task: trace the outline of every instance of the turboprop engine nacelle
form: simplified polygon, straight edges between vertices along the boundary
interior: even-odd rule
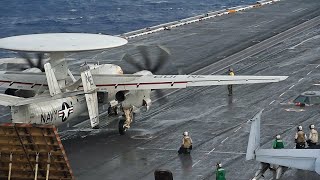
[[[120,66],[113,64],[88,64],[88,65],[90,68],[92,74],[123,74],[123,71]]]
[[[94,75],[99,74],[103,75],[108,74],[108,75],[117,74],[123,74],[123,71],[121,67],[117,65],[113,64],[88,64],[88,65],[90,68],[91,73]],[[117,92],[112,91],[110,92],[99,92],[97,93],[98,97],[98,103],[106,103],[107,101],[112,102],[110,101],[114,102],[115,96],[119,103],[120,102],[124,100],[120,100],[123,99],[125,97],[123,93],[121,92],[117,93],[119,94],[114,94]],[[111,104],[111,106],[115,106],[113,105]],[[119,101],[118,99],[119,97]]]
[[[115,98],[118,102],[128,105],[130,105],[130,104],[136,107],[146,106],[150,106],[151,104],[150,94],[151,90],[133,90],[129,91],[119,91],[116,93]]]
[[[139,108],[144,106],[148,110],[150,106],[152,101],[151,102],[150,96],[151,90],[133,90],[129,91],[120,91],[116,93],[116,100],[121,103],[122,107],[127,108],[132,107]]]
[[[127,96],[131,93],[128,91],[118,91],[115,96],[115,99],[119,102],[124,102],[122,101],[126,100],[126,96]]]
[[[132,106],[136,108],[141,108],[139,107],[145,106],[147,110],[148,110],[151,104],[150,93],[151,93],[151,89],[149,90],[138,90],[122,91],[118,91],[115,96],[116,100],[122,104],[122,107],[130,107]],[[140,75],[153,75],[150,71],[144,70],[135,73],[133,74]]]

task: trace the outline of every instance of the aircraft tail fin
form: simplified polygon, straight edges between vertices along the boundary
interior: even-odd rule
[[[99,128],[99,121],[98,102],[97,95],[96,86],[93,81],[93,79],[89,66],[85,64],[81,68],[81,78],[85,95],[88,110],[90,119],[91,127],[94,128]]]
[[[263,111],[263,109],[257,113],[250,121],[252,122],[250,132],[249,138],[246,155],[246,160],[250,160],[255,159],[255,151],[260,148],[260,127],[261,115]]]
[[[51,96],[53,96],[57,94],[61,93],[61,90],[55,75],[50,63],[46,63],[45,65],[44,63],[44,67],[47,80],[48,86],[50,93]]]

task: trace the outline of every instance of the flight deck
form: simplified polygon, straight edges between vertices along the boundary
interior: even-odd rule
[[[147,180],[154,179],[154,170],[159,169],[167,169],[172,171],[175,180],[215,179],[215,164],[221,162],[227,173],[227,179],[244,180],[252,178],[259,167],[259,163],[255,161],[244,161],[250,128],[247,121],[262,109],[261,140],[263,148],[271,148],[274,137],[279,133],[283,138],[286,148],[295,148],[294,137],[297,125],[302,125],[306,133],[310,124],[320,127],[319,106],[296,107],[292,101],[304,91],[319,90],[320,70],[320,3],[313,0],[283,0],[267,5],[259,6],[235,12],[230,9],[225,14],[170,28],[171,24],[160,26],[163,30],[136,36],[137,32],[119,35],[128,39],[128,45],[105,51],[73,54],[68,55],[68,62],[74,72],[85,62],[113,63],[119,65],[127,72],[131,66],[120,60],[125,52],[132,52],[137,57],[141,56],[136,51],[137,45],[162,45],[169,49],[171,63],[167,65],[160,74],[175,74],[179,72],[185,74],[226,74],[230,66],[234,69],[236,75],[259,75],[290,76],[287,80],[278,83],[246,85],[234,85],[234,96],[228,96],[227,86],[193,87],[185,89],[164,91],[166,100],[160,99],[154,102],[149,111],[137,114],[130,130],[123,137],[118,134],[117,117],[102,117],[100,130],[91,130],[89,121],[78,121],[70,122],[67,127],[59,127],[59,133],[68,156],[75,178],[82,180],[92,179]],[[319,179],[319,175],[312,172],[290,169],[281,178],[286,180]],[[179,156],[177,151],[181,143],[183,131],[188,131],[193,140],[193,149],[190,156]],[[8,119],[8,111],[2,112],[1,119]],[[272,176],[270,172],[265,178],[269,180]],[[149,32],[148,28],[137,33]]]

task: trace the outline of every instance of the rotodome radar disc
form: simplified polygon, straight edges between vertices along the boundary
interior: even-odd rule
[[[121,46],[127,43],[127,40],[122,38],[108,35],[97,34],[77,33],[48,33],[46,34],[35,34],[15,36],[0,39],[0,48],[3,49],[15,51],[36,52],[76,52],[85,51],[98,50],[116,47]]]

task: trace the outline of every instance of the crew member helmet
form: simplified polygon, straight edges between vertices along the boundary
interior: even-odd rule
[[[298,126],[297,129],[298,131],[302,131],[302,126]]]
[[[222,166],[222,164],[221,163],[217,163],[216,167],[217,166],[219,168],[223,167]]]
[[[183,134],[184,136],[188,136],[188,132],[186,130]]]
[[[281,137],[282,136],[278,135],[277,134],[276,139],[281,139]]]
[[[313,125],[312,123],[310,126],[310,129],[314,129],[315,127],[314,123]]]
[[[231,66],[229,69],[230,72],[233,72],[233,68]]]

